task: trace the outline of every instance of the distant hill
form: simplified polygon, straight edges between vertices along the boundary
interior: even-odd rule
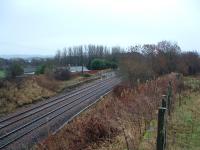
[[[36,58],[51,58],[55,56],[51,55],[19,55],[15,54],[17,55],[0,55],[0,58],[8,59],[17,58],[29,59]]]

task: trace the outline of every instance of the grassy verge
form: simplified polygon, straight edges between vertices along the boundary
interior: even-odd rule
[[[200,103],[200,94],[199,90],[200,84],[200,80],[196,78],[185,78],[185,84],[187,88],[187,92],[186,90],[182,95],[181,100],[181,105],[177,103],[174,111],[171,118],[170,117],[168,128],[168,149],[185,150],[189,150],[187,149],[194,150],[199,150],[200,148],[200,113],[199,109]]]
[[[181,96],[177,95],[173,113],[171,115],[168,119],[167,130],[167,146],[166,148],[170,150],[199,150],[200,148],[200,113],[199,109],[200,103],[200,80],[196,77],[184,77],[184,89],[181,94]],[[139,150],[151,150],[155,149],[156,145],[157,127],[157,120],[155,120],[155,124],[150,124],[150,129],[145,132],[142,142],[141,141]]]
[[[157,128],[157,119],[153,120],[152,120],[150,124],[148,129],[144,132],[144,135],[141,141],[139,146],[139,150],[154,150],[156,145],[154,144],[156,144]]]

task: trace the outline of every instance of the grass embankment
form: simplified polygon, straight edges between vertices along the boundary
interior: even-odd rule
[[[200,103],[200,79],[196,77],[184,77],[184,80],[183,89],[180,95],[176,95],[176,99],[174,107],[173,112],[169,118],[168,117],[167,132],[167,145],[166,149],[171,150],[199,150],[200,148],[200,113],[199,109]],[[157,127],[157,120],[156,120],[151,124],[150,129],[145,132],[143,139],[140,145],[140,150],[151,150],[155,149],[156,145]]]
[[[185,78],[184,82],[186,90],[182,93],[180,102],[176,104],[174,111],[171,118],[170,117],[168,128],[168,143],[167,145],[169,150],[199,150],[200,148],[200,96],[200,81],[198,78],[194,78],[188,77],[190,78]]]
[[[33,76],[25,78],[12,80],[13,81],[2,81],[0,84],[0,115],[3,115],[7,113],[15,111],[18,108],[28,104],[31,104],[38,101],[45,100],[50,97],[55,95],[60,92],[66,89],[73,87],[79,83],[83,81],[87,80],[93,77],[93,74],[90,78],[81,76],[75,76],[71,79],[67,81],[61,81],[48,77],[44,75],[41,75],[37,76]]]
[[[68,149],[72,150],[93,149],[106,150],[104,149],[115,150],[127,149],[128,146],[131,149],[138,149],[141,140],[145,132],[148,128],[151,121],[156,119],[157,115],[157,109],[160,104],[162,94],[166,92],[167,86],[169,80],[173,81],[174,92],[176,92],[176,78],[175,73],[167,76],[160,78],[154,81],[149,81],[148,83],[142,84],[137,87],[133,89],[129,87],[125,86],[119,86],[114,89],[113,93],[107,96],[101,101],[87,111],[86,111],[76,118],[62,129],[61,131],[54,135],[50,135],[47,139],[36,146],[36,148],[41,150],[46,149],[51,150]]]

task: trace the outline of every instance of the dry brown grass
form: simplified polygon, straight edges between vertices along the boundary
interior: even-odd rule
[[[5,113],[13,111],[18,107],[20,107],[26,104],[29,104],[34,102],[45,98],[45,99],[55,94],[57,89],[59,85],[60,84],[51,79],[49,79],[43,76],[40,76],[36,77],[31,77],[23,79],[21,79],[17,81],[16,80],[12,81],[7,81],[2,84],[4,84],[0,89],[0,113]]]
[[[56,92],[60,90],[60,84],[63,82],[54,79],[53,77],[49,77],[44,75],[39,75],[41,76],[36,76],[32,79],[36,81],[39,86],[51,91]]]
[[[169,81],[172,81],[173,85],[174,92],[176,92],[176,78],[175,74],[170,74],[172,75],[165,76],[154,81],[150,81],[137,87],[133,89],[123,85],[119,86],[115,88],[113,93],[105,97],[105,99],[100,102],[92,108],[82,114],[67,125],[58,133],[56,135],[52,135],[46,140],[40,143],[36,148],[41,150],[45,149],[52,150],[68,149],[72,150],[89,149],[108,149],[112,150],[125,149],[128,147],[134,149],[138,149],[138,147],[145,130],[147,129],[150,121],[156,118],[157,109],[160,104],[161,97],[166,91],[167,86]]]
[[[73,74],[71,79],[66,81],[60,81],[55,79],[51,76],[45,75],[40,75],[17,79],[9,81],[5,81],[0,83],[0,115],[3,115],[7,113],[15,111],[18,107],[21,107],[28,104],[32,104],[33,103],[41,100],[45,100],[50,97],[55,95],[60,92],[68,88],[72,88],[79,85],[78,83],[81,82],[83,83],[90,79],[82,77],[81,78],[80,74]]]

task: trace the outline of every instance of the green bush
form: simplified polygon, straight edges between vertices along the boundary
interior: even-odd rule
[[[92,59],[91,65],[91,69],[96,70],[106,69],[109,68],[116,69],[118,67],[116,63],[114,62],[109,61],[102,59],[94,59],[93,61]]]
[[[118,67],[117,63],[113,62],[111,62],[111,68],[113,69],[117,69]]]
[[[92,60],[91,64],[91,68],[94,70],[98,70],[105,69],[105,64],[104,60],[100,59],[96,59]]]
[[[35,72],[36,75],[43,74],[45,73],[46,65],[41,65],[39,66],[38,66]]]
[[[87,74],[83,74],[82,77],[91,77],[91,74],[85,73]]]
[[[105,68],[111,68],[111,62],[106,60],[104,60],[105,66]]]
[[[17,63],[13,63],[13,65],[12,63],[8,69],[8,76],[12,78],[16,78],[15,77],[23,74],[24,73],[24,69],[18,64]]]

